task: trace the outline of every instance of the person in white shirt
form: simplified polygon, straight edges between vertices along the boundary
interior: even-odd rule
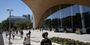
[[[15,35],[15,31],[12,31],[12,36],[14,40]]]
[[[4,32],[6,33],[6,39],[9,34],[9,32],[8,31]]]
[[[30,37],[28,33],[26,33],[26,37],[24,39],[23,44],[26,45],[30,45]]]

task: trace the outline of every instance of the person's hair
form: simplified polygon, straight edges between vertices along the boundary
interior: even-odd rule
[[[45,35],[48,35],[48,32],[44,32],[42,35],[43,38],[45,38]]]
[[[28,33],[25,34],[28,35]]]

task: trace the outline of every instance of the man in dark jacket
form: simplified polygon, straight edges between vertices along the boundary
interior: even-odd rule
[[[28,33],[30,36],[31,32],[30,29]]]
[[[43,39],[44,38],[41,42],[41,45],[52,45],[51,39],[50,41],[48,38],[48,33],[46,32],[42,34]]]
[[[23,31],[20,31],[21,34],[21,38],[23,38]]]

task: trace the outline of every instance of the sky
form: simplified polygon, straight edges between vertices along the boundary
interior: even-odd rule
[[[7,19],[9,16],[9,11],[8,13],[7,9],[13,9],[12,14],[12,15],[17,16],[22,16],[24,14],[28,14],[33,15],[32,11],[31,10],[23,1],[19,0],[0,0],[0,22],[2,22],[2,21]]]
[[[7,11],[7,9],[13,9],[14,11],[12,11],[12,15],[14,15],[14,16],[22,16],[23,14],[30,14],[32,17],[33,14],[30,8],[23,1],[20,0],[0,0],[0,22],[2,22],[3,20],[6,20],[9,17],[9,12]],[[60,14],[60,15],[63,15],[61,16],[62,17],[62,16],[65,17],[65,16],[69,16],[71,13],[70,13],[70,7],[60,10],[55,13],[52,14],[52,15],[59,15]],[[77,5],[72,6],[73,7],[73,15],[81,11],[79,11],[79,6]],[[90,7],[83,6],[83,10],[84,12],[90,11]],[[51,17],[54,17],[54,18],[57,17],[57,16],[51,16]],[[60,13],[61,13],[61,14]],[[59,16],[58,16],[59,17]]]

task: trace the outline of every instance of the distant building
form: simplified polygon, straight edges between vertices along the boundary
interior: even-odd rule
[[[24,15],[22,16],[26,18],[26,20],[30,20],[30,15],[28,14],[29,15]]]
[[[24,20],[30,20],[30,15],[28,14],[29,15],[17,16],[12,16],[7,19],[9,20],[10,19],[12,23],[17,21]]]

